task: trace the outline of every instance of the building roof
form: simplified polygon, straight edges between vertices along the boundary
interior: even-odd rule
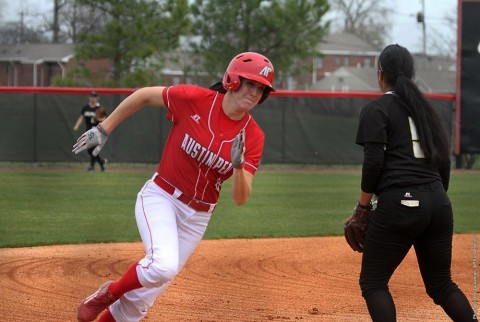
[[[456,89],[456,61],[450,57],[434,56],[426,56],[422,54],[413,54],[416,74],[415,81],[421,90],[425,92],[448,93],[454,93]],[[367,67],[355,67],[343,66],[330,73],[325,73],[325,77],[310,86],[310,90],[344,91],[379,91],[378,86],[375,68]],[[352,34],[343,32],[328,35],[323,39],[319,47],[319,51],[325,55],[334,56],[373,56],[377,60],[381,53],[377,48],[366,43],[358,37]]]
[[[50,62],[68,62],[73,56],[74,48],[74,44],[19,44],[13,45],[0,45],[0,61],[7,61],[18,62],[28,64]]]
[[[351,55],[374,56],[379,56],[380,52],[377,48],[368,44],[357,36],[353,34],[349,33],[342,32],[340,33],[335,33],[327,35],[323,38],[318,48],[321,53],[331,55]]]
[[[414,55],[416,70],[416,82],[420,89],[426,92],[447,93],[454,93],[456,89],[456,61],[450,58],[434,56]],[[38,64],[48,62],[67,62],[73,58],[74,44],[18,44],[16,45],[0,45],[0,62],[14,62],[26,64]],[[378,87],[375,69],[364,67],[341,67],[311,86],[310,90],[363,91],[378,91]],[[378,57],[380,52],[354,35],[347,33],[336,33],[325,37],[319,47],[321,52],[326,55],[357,55]],[[176,52],[175,59],[166,59],[163,72],[168,74],[185,69],[184,63],[188,61],[189,52],[182,50]]]
[[[361,67],[363,68],[351,67],[340,67],[333,72],[319,81],[313,84],[310,89],[313,90],[338,91],[378,91],[378,85],[375,70],[374,68],[369,68]]]
[[[425,92],[445,93],[455,93],[456,89],[456,61],[449,57],[435,56],[414,55],[416,74],[416,84]]]
[[[340,67],[329,75],[325,77],[311,86],[310,90],[343,91],[379,91],[375,68],[367,67]],[[414,80],[422,92],[443,93],[455,93],[456,89],[456,71],[449,69],[429,69],[417,68]]]

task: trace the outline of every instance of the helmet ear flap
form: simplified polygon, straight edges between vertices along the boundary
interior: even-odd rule
[[[263,103],[268,97],[270,93],[272,90],[271,88],[267,87],[266,87],[263,92],[261,97],[258,103],[259,104]]]
[[[233,90],[233,91],[237,90],[240,86],[240,78],[236,75],[232,75],[227,72],[224,74],[223,83],[223,87],[227,90]]]

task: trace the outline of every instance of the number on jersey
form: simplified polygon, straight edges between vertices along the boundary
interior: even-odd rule
[[[419,158],[425,158],[425,154],[420,145],[420,143],[417,131],[416,126],[413,119],[410,117],[408,117],[409,122],[413,148],[414,157]]]

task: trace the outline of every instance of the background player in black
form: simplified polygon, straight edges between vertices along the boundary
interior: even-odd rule
[[[73,128],[76,132],[84,121],[85,125],[85,130],[87,131],[101,122],[106,118],[106,113],[101,113],[104,115],[99,115],[98,111],[103,108],[98,101],[98,94],[92,90],[88,97],[88,103],[82,109],[79,117]],[[99,154],[97,156],[93,156],[92,151],[93,153],[94,147],[87,150],[90,157],[90,163],[87,171],[93,171],[95,166],[95,161],[100,165],[101,171],[105,171],[105,166],[106,160],[101,158]]]
[[[362,293],[373,321],[396,321],[396,309],[388,287],[389,280],[412,246],[414,246],[421,274],[428,294],[447,314],[453,321],[477,321],[468,299],[453,281],[451,275],[453,216],[452,207],[447,194],[450,172],[450,156],[448,139],[444,125],[440,117],[412,80],[414,76],[414,61],[408,50],[398,45],[389,45],[382,52],[378,61],[378,84],[384,95],[367,104],[361,111],[356,143],[364,147],[364,157],[359,205],[367,208],[374,194],[378,195],[378,204],[367,230],[364,246],[356,251],[363,252],[360,282]]]

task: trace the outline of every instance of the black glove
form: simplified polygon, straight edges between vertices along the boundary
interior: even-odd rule
[[[365,233],[367,229],[374,212],[372,204],[370,203],[366,206],[362,206],[358,202],[354,209],[352,214],[344,223],[344,232],[345,238],[350,247],[355,251],[362,253],[365,240]]]

